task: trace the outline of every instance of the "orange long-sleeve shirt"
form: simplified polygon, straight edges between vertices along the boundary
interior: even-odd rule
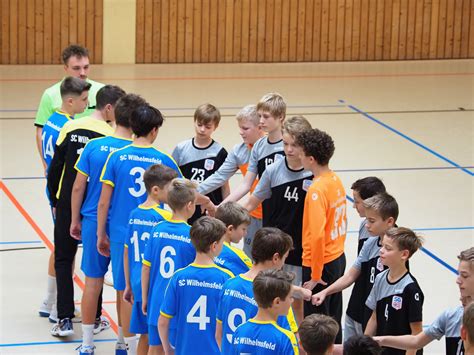
[[[341,256],[344,251],[344,244],[346,236],[347,223],[346,212],[346,194],[344,188],[340,179],[334,172],[330,171],[315,178],[306,195],[303,219],[303,228],[302,237],[303,251],[302,262],[303,266],[311,268],[311,278],[316,281],[321,279],[324,265],[332,261]]]

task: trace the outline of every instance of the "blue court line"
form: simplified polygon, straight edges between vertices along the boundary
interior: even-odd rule
[[[7,241],[5,242],[0,242],[0,245],[17,244],[26,244],[41,243],[41,241]]]
[[[69,344],[73,344],[77,343],[78,344],[82,343],[82,340],[73,340],[69,341],[59,341],[41,342],[37,342],[15,343],[10,343],[0,344],[0,347],[15,347],[28,346],[49,345],[58,345]],[[115,339],[94,339],[94,342],[100,343],[101,342],[113,342],[117,341],[116,337]]]
[[[432,149],[410,137],[406,135],[385,123],[379,120],[367,113],[359,109],[352,105],[348,105],[347,107],[354,111],[359,113],[374,122],[389,130],[407,140],[425,150],[444,161],[451,165],[460,169],[469,175],[474,177],[474,173],[442,155],[438,153]]]

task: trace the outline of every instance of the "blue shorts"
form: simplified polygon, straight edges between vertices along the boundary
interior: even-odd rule
[[[105,257],[98,252],[97,247],[97,221],[92,219],[84,218],[82,221],[82,230],[81,234],[82,236],[83,250],[81,266],[81,269],[87,277],[96,278],[103,278],[106,272],[107,272],[110,261],[110,257]]]
[[[132,308],[132,310],[130,322],[130,331],[131,333],[142,334],[147,334],[148,332],[148,328],[147,319],[146,315],[143,314],[142,309],[142,302],[140,301],[134,301]]]
[[[149,324],[148,327],[148,337],[149,345],[152,346],[160,346],[162,345],[157,326],[154,326]],[[170,345],[175,349],[177,331],[176,329],[169,329],[169,339]]]
[[[121,291],[125,290],[124,264],[123,260],[124,250],[124,244],[116,242],[110,241],[110,254],[112,262],[112,270],[114,286],[114,290]]]

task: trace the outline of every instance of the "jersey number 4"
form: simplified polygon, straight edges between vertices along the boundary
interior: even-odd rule
[[[46,136],[46,132],[43,132],[42,137],[43,158],[44,158],[45,160],[48,155],[51,159],[53,157],[54,153],[54,149],[52,141],[53,136],[49,136],[46,142],[45,140]]]
[[[207,324],[210,323],[210,317],[206,316],[207,310],[207,295],[201,295],[193,306],[188,313],[186,319],[187,323],[195,323],[199,324],[199,330],[206,330]]]

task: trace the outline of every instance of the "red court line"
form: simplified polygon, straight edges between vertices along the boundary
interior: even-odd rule
[[[227,76],[221,77],[217,76],[201,77],[150,77],[108,78],[94,77],[94,80],[103,82],[126,81],[185,81],[208,80],[296,80],[319,79],[344,79],[349,78],[358,79],[375,78],[420,77],[431,77],[454,76],[470,76],[474,75],[474,72],[454,73],[443,72],[439,73],[398,73],[376,74],[370,74],[364,73],[358,74],[336,75],[320,75],[298,76],[287,75],[265,76]],[[57,81],[57,78],[7,78],[3,79],[0,79],[0,82],[42,82],[46,81],[53,82]]]
[[[35,231],[51,252],[54,250],[54,246],[37,224],[11,192],[1,180],[0,182],[0,189],[4,191],[4,192],[10,200],[20,213],[26,220]],[[104,308],[102,311],[105,316],[110,320],[111,327],[116,334],[118,334],[118,326],[109,314]],[[84,291],[85,286],[83,281],[79,277],[77,274],[74,274],[73,278],[77,285]]]

